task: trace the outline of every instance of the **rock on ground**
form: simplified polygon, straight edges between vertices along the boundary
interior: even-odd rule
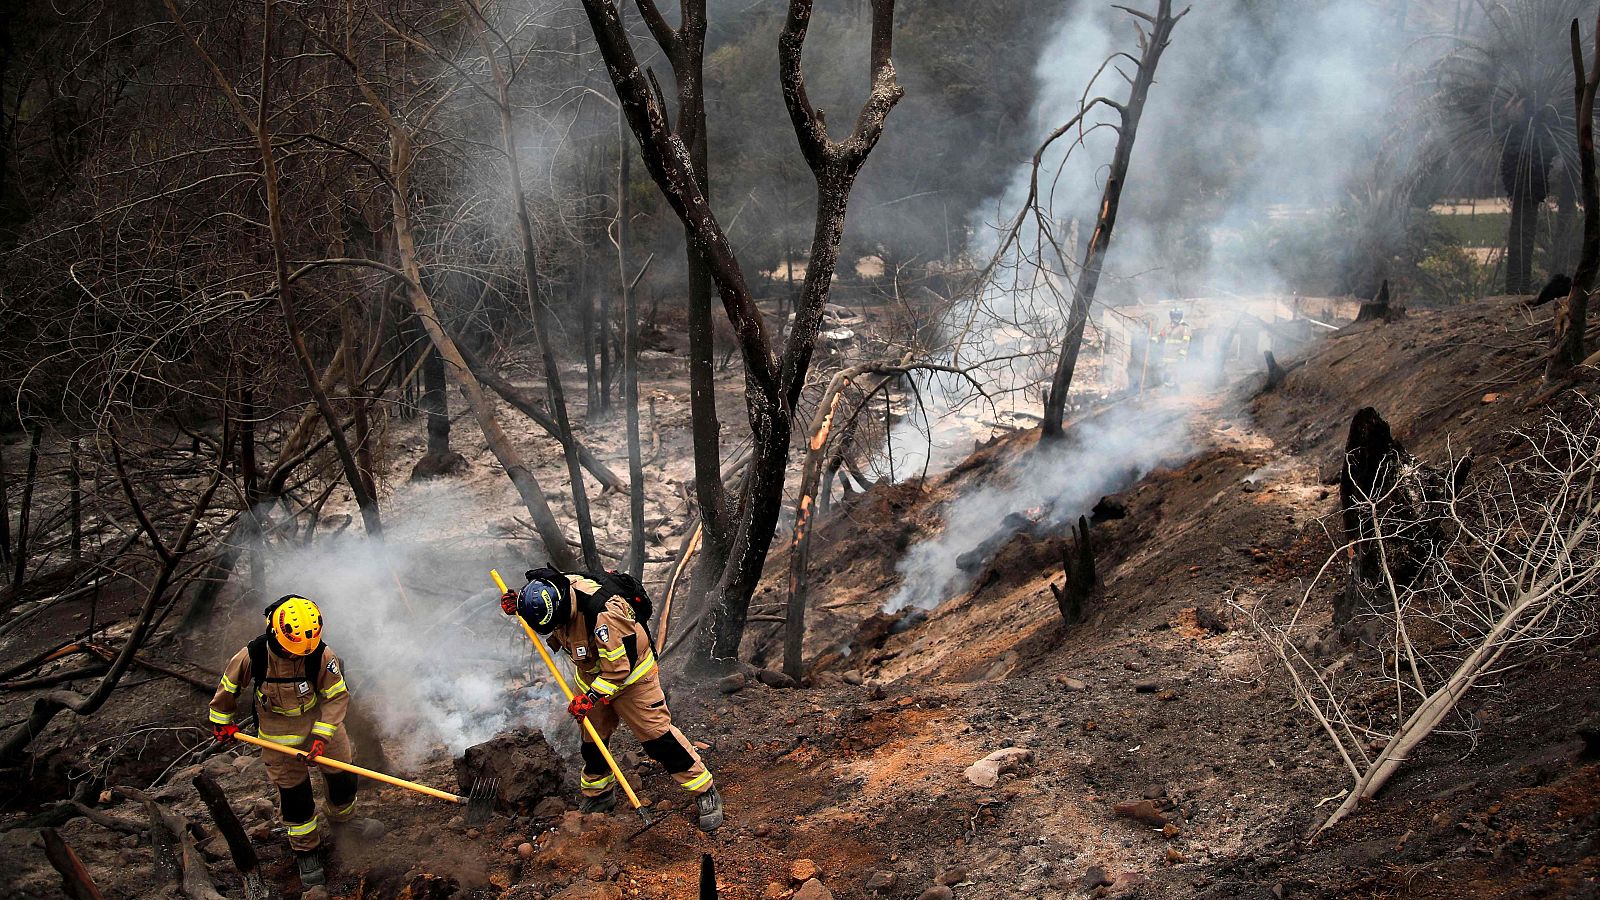
[[[813,878],[806,881],[793,896],[793,900],[833,900],[834,895],[820,880]]]
[[[1034,760],[1034,751],[1025,748],[1011,747],[994,751],[965,769],[965,777],[973,784],[982,788],[992,788],[997,784],[1001,774],[1013,772]]]
[[[534,731],[514,731],[500,734],[486,742],[468,748],[455,766],[460,791],[467,793],[478,778],[497,778],[496,804],[499,809],[525,815],[537,806],[541,800],[559,792],[563,767],[562,759],[549,745],[541,733]]]

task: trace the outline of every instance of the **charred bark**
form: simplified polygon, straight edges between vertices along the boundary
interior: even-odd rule
[[[831,142],[821,117],[808,102],[800,60],[812,11],[812,2],[791,0],[779,41],[780,81],[799,145],[819,185],[816,224],[806,291],[781,359],[774,356],[773,345],[733,250],[700,185],[689,141],[668,127],[663,109],[637,60],[615,4],[609,0],[584,0],[584,7],[626,119],[640,145],[645,164],[661,192],[702,249],[745,362],[747,407],[752,431],[752,456],[726,561],[710,598],[714,605],[708,627],[702,631],[696,654],[699,663],[735,657],[747,617],[749,600],[772,540],[781,501],[794,409],[809,363],[834,267],[848,199],[855,178],[881,134],[885,119],[902,94],[891,60],[893,1],[874,0],[871,42],[871,91],[849,139]],[[658,36],[666,27],[651,2],[640,2],[648,24]],[[703,467],[697,463],[697,483],[705,478]]]
[[[1361,303],[1356,320],[1357,323],[1372,321],[1392,322],[1405,316],[1404,308],[1393,305],[1388,280],[1384,279],[1381,284],[1379,291],[1373,300]]]
[[[638,314],[636,296],[629,278],[628,259],[631,208],[629,202],[630,161],[631,157],[626,121],[619,110],[618,119],[617,233],[616,238],[619,284],[622,295],[622,389],[629,471],[630,542],[626,570],[636,579],[642,579],[646,553],[644,480],[640,434],[638,375]]]
[[[1121,105],[1101,97],[1098,101],[1116,110],[1119,117],[1117,144],[1107,173],[1095,226],[1092,233],[1081,272],[1075,282],[1065,338],[1046,399],[1041,436],[1053,440],[1062,437],[1066,405],[1085,331],[1115,224],[1140,120],[1159,62],[1177,22],[1187,13],[1187,9],[1173,16],[1171,0],[1160,0],[1155,16],[1128,10],[1151,25],[1150,33],[1140,30],[1141,55],[1138,61],[1127,101]],[[1062,128],[1045,141],[1046,147],[1064,132]],[[1035,170],[1044,151],[1042,146],[1035,158]]]
[[[497,92],[496,103],[512,198],[520,240],[526,290],[533,319],[532,325],[541,352],[551,414],[560,432],[579,535],[583,562],[587,570],[601,570],[601,561],[597,552],[586,486],[567,410],[558,359],[549,333],[549,325],[544,298],[540,294],[540,276],[531,218],[524,189],[512,115],[511,74],[502,66],[494,47],[488,40],[487,24],[475,0],[459,0],[486,55]]]
[[[13,556],[12,591],[13,600],[17,597],[25,577],[29,553],[32,503],[36,485],[42,435],[42,425],[35,423],[30,430],[30,442],[22,493],[19,504],[19,512],[15,550]]]
[[[1583,361],[1588,304],[1600,266],[1600,186],[1597,181],[1593,122],[1597,89],[1600,85],[1600,30],[1596,35],[1596,55],[1586,73],[1578,22],[1575,18],[1571,24],[1571,51],[1576,85],[1579,161],[1583,210],[1583,237],[1579,263],[1574,275],[1571,290],[1557,310],[1553,350],[1546,368],[1546,378],[1553,379],[1562,376]]]
[[[1064,624],[1070,626],[1081,623],[1086,616],[1087,604],[1101,585],[1096,569],[1087,517],[1081,516],[1072,530],[1071,537],[1062,545],[1064,581],[1060,587],[1050,583],[1050,589],[1056,601]]]
[[[46,857],[63,879],[63,891],[72,900],[103,900],[103,896],[87,870],[71,847],[65,843],[54,827],[41,830]]]

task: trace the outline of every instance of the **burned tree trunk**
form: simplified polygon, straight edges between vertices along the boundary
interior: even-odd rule
[[[415,481],[458,474],[468,468],[468,462],[463,455],[451,449],[451,424],[448,406],[447,379],[444,360],[438,349],[430,344],[425,348],[421,368],[422,382],[421,405],[426,412],[427,446],[425,454],[413,467],[409,480]]]
[[[1064,582],[1060,588],[1051,582],[1050,588],[1055,598],[1064,624],[1070,626],[1080,623],[1085,619],[1088,601],[1100,587],[1100,581],[1096,569],[1090,536],[1088,518],[1081,516],[1072,530],[1071,537],[1063,543],[1063,562]]]
[[[1596,35],[1596,57],[1586,74],[1580,37],[1579,23],[1575,18],[1571,24],[1571,50],[1576,84],[1579,162],[1584,213],[1582,249],[1570,292],[1557,309],[1553,351],[1546,368],[1546,378],[1560,377],[1583,361],[1588,304],[1600,266],[1600,186],[1597,181],[1593,123],[1597,89],[1600,85],[1600,30]]]
[[[551,337],[544,298],[540,294],[540,277],[531,215],[523,185],[512,111],[511,82],[515,70],[507,70],[501,63],[495,48],[488,39],[486,22],[475,0],[459,0],[487,57],[495,86],[502,145],[507,161],[507,172],[520,242],[525,287],[532,312],[532,325],[541,352],[551,415],[560,431],[579,536],[583,563],[589,570],[598,571],[601,567],[593,530],[587,489],[568,414],[557,355]],[[609,390],[609,357],[602,355],[604,372],[602,390]],[[601,323],[601,335],[605,334],[605,324]],[[602,354],[610,352],[602,346]]]
[[[1041,436],[1055,440],[1062,436],[1067,397],[1114,226],[1140,120],[1161,57],[1169,42],[1173,28],[1188,10],[1172,15],[1171,0],[1160,0],[1155,16],[1131,10],[1127,11],[1151,25],[1150,33],[1138,30],[1141,52],[1126,103],[1122,105],[1101,97],[1096,100],[1116,110],[1120,120],[1117,143],[1106,178],[1099,210],[1082,269],[1075,283],[1066,333],[1045,404]],[[1047,146],[1066,131],[1060,130],[1045,142]],[[1035,158],[1036,167],[1044,150],[1042,146]]]
[[[640,434],[638,374],[638,315],[636,295],[629,278],[628,257],[631,209],[628,198],[631,156],[626,120],[619,109],[617,123],[618,150],[617,199],[617,229],[616,238],[619,284],[622,295],[622,390],[629,472],[630,541],[626,569],[636,580],[643,577],[646,552],[644,479]]]
[[[716,587],[708,598],[712,605],[709,627],[702,630],[695,654],[702,664],[736,657],[753,592],[775,530],[782,499],[793,414],[809,365],[832,277],[849,197],[856,177],[880,137],[887,115],[902,95],[891,59],[894,0],[874,0],[870,44],[871,90],[848,139],[832,141],[821,117],[810,104],[800,64],[814,4],[808,0],[791,0],[779,42],[780,83],[800,148],[817,182],[817,208],[811,258],[802,303],[780,358],[774,353],[774,345],[728,238],[699,185],[699,174],[682,135],[669,130],[661,104],[638,60],[613,0],[584,0],[583,5],[621,106],[640,145],[645,165],[666,200],[686,226],[691,226],[717,286],[746,366],[746,400],[752,434],[752,456],[738,505],[738,523]],[[665,26],[648,2],[640,4],[653,31]]]
[[[683,222],[688,280],[687,324],[692,448],[695,470],[694,491],[704,533],[699,565],[693,571],[697,589],[708,590],[716,583],[728,554],[732,526],[727,491],[722,480],[721,426],[716,405],[714,295],[712,264],[703,245],[704,237],[693,222]],[[701,196],[709,202],[711,194],[703,67],[707,24],[705,0],[679,0],[679,27],[670,26],[653,0],[637,3],[648,29],[671,65],[677,89],[677,114],[671,130],[688,153],[692,178]]]
[[[24,580],[28,561],[32,503],[36,485],[42,433],[42,425],[35,423],[31,430],[30,446],[22,495],[20,501],[12,581],[13,597],[18,593]]]

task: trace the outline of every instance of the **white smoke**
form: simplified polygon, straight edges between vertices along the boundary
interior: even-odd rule
[[[559,700],[523,630],[501,613],[489,570],[497,567],[510,584],[520,585],[526,565],[513,546],[486,533],[481,509],[445,481],[405,484],[385,503],[385,535],[381,542],[350,533],[321,537],[303,548],[274,545],[267,559],[267,596],[297,593],[314,599],[324,613],[326,643],[343,659],[352,696],[379,723],[390,755],[408,768],[443,749],[454,755],[513,726],[547,729]]]
[[[1171,461],[1189,446],[1187,413],[1179,404],[1168,402],[1141,404],[1131,402],[1116,406],[1076,427],[1067,441],[1041,447],[1019,460],[1011,471],[1000,473],[1001,484],[989,485],[954,500],[943,509],[943,527],[936,536],[913,546],[896,566],[903,580],[884,608],[891,613],[907,607],[931,608],[966,589],[972,575],[957,565],[958,558],[1011,528],[1003,523],[1008,515],[1044,507],[1045,522],[1057,528],[1087,512],[1100,497],[1142,477],[1158,464]]]
[[[1262,234],[1277,220],[1326,213],[1372,171],[1381,146],[1396,133],[1394,107],[1416,70],[1431,63],[1397,28],[1395,6],[1378,0],[1294,1],[1266,5],[1240,0],[1198,0],[1176,27],[1145,108],[1089,333],[1107,308],[1126,303],[1204,304],[1216,319],[1249,317],[1241,295],[1283,295],[1287,281],[1261,246]],[[1075,427],[1068,443],[1031,454],[1003,487],[988,487],[949,504],[939,536],[911,548],[899,566],[904,581],[886,609],[936,606],[967,586],[955,559],[1006,532],[1006,515],[1044,505],[1068,519],[1160,461],[1192,453],[1182,396],[1159,403],[1125,404]],[[1051,271],[1057,289],[1015,290],[1003,265],[993,282],[952,311],[946,331],[962,338],[942,362],[1034,354],[979,370],[1013,424],[1030,424],[1025,414],[1038,411],[1065,324],[1075,269]],[[1132,18],[1104,3],[1079,3],[1063,15],[1035,68],[1039,92],[1031,127],[1040,140],[1097,95],[1124,102],[1128,83],[1101,62],[1118,50],[1138,54]],[[1082,130],[1055,143],[1040,165],[1040,187],[1058,238],[1079,265],[1093,222],[1117,134],[1105,127],[1115,113],[1103,108],[1089,115]],[[975,417],[954,414],[974,399],[962,380],[935,375],[917,379],[908,415],[892,430],[890,460],[897,479],[943,468],[971,452]],[[973,213],[971,253],[981,263],[996,251],[999,225],[1013,220],[1028,194],[1032,165],[1022,164],[1000,196]],[[1105,393],[1093,378],[1085,352],[1074,381],[1075,397]],[[1202,382],[1201,361],[1191,358],[1180,385]],[[1426,30],[1425,12],[1413,12],[1410,32]]]

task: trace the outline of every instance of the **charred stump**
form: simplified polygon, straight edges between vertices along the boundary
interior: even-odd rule
[[[1391,322],[1405,317],[1405,309],[1392,303],[1388,280],[1384,280],[1377,295],[1372,301],[1364,302],[1359,309],[1356,322],[1378,321]]]
[[[1089,523],[1086,517],[1080,516],[1071,536],[1063,545],[1063,560],[1064,582],[1059,588],[1052,582],[1050,588],[1057,602],[1064,624],[1070,626],[1082,622],[1085,617],[1087,603],[1100,586],[1095,566],[1089,532]]]
[[[1567,297],[1571,291],[1573,282],[1571,277],[1563,273],[1557,273],[1548,281],[1535,298],[1524,304],[1529,307],[1539,307],[1563,298]]]
[[[1383,418],[1372,406],[1359,409],[1350,425],[1339,488],[1342,522],[1349,548],[1351,576],[1343,594],[1335,600],[1333,623],[1341,626],[1350,622],[1366,604],[1365,599],[1389,583],[1398,590],[1409,586],[1442,539],[1445,507],[1462,488],[1470,472],[1471,458],[1461,458],[1450,471],[1425,464],[1407,452]]]

